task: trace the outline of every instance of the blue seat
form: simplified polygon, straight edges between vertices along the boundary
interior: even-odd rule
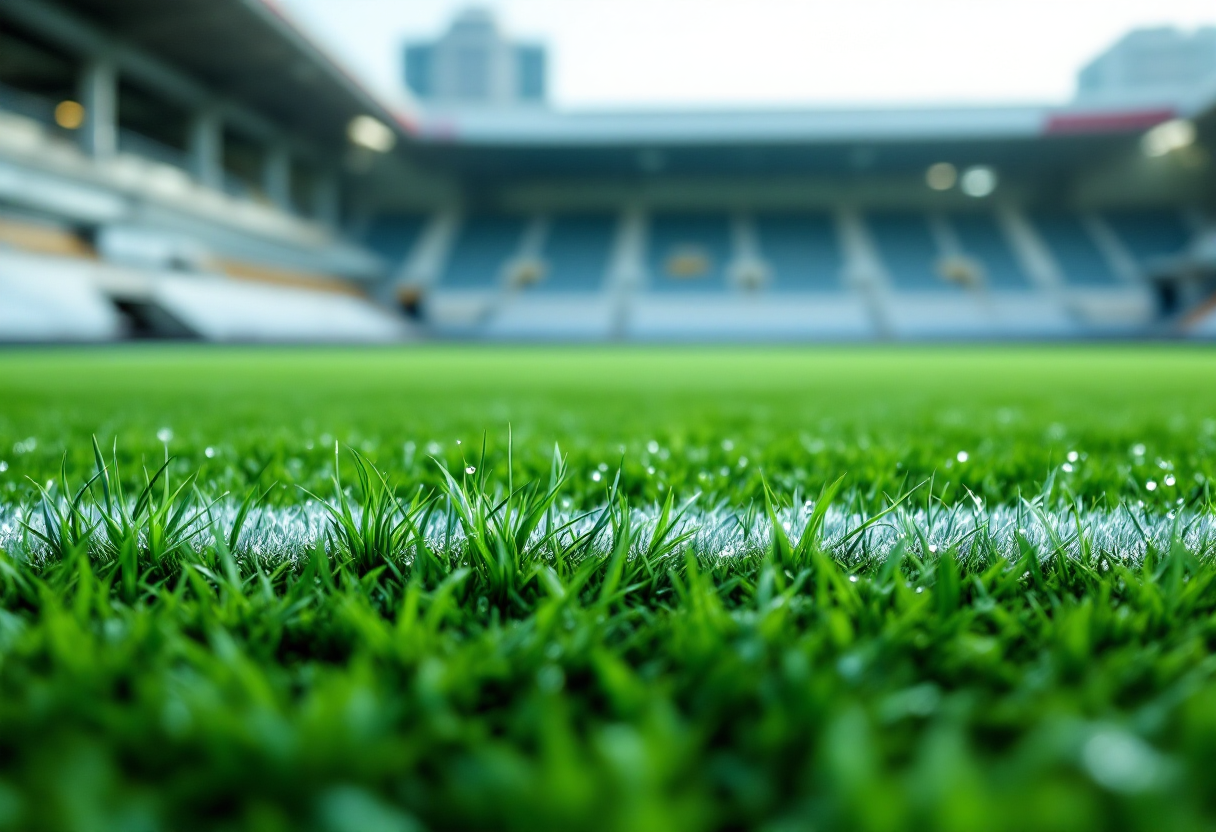
[[[1154,262],[1183,253],[1190,244],[1191,234],[1177,211],[1157,210],[1111,212],[1103,216],[1141,267],[1148,267]]]
[[[819,213],[760,213],[754,218],[760,254],[771,269],[769,288],[776,291],[825,291],[840,290],[843,259],[833,220],[830,215]]]
[[[535,285],[531,291],[552,292],[594,292],[602,287],[610,259],[617,221],[613,214],[563,214],[553,218],[542,254],[546,267],[546,278]]]
[[[486,215],[469,217],[463,223],[448,260],[440,285],[444,288],[491,288],[497,286],[505,264],[518,253],[526,221],[520,217]]]
[[[1033,286],[1014,255],[1005,236],[993,215],[986,213],[953,214],[948,218],[955,231],[964,254],[983,264],[988,287],[1005,290],[1031,289]]]
[[[385,260],[394,271],[401,267],[409,256],[421,233],[424,222],[423,217],[410,215],[383,215],[375,218],[368,226],[363,238],[364,243],[373,251]]]
[[[1031,221],[1063,272],[1066,282],[1075,286],[1098,287],[1118,285],[1119,281],[1106,259],[1077,215],[1058,211],[1038,211],[1030,214]]]
[[[901,290],[945,290],[951,287],[939,274],[936,267],[940,254],[925,216],[917,213],[892,211],[870,213],[866,218],[881,258],[891,278],[894,288]]]
[[[683,291],[696,292],[721,291],[726,288],[726,271],[731,255],[730,226],[729,219],[725,214],[663,213],[652,216],[650,229],[648,265],[651,289],[660,292]],[[693,276],[672,275],[671,268],[678,265],[676,261],[703,258],[704,272]]]

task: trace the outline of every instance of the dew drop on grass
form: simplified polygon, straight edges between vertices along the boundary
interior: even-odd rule
[[[1145,455],[1146,451],[1146,446],[1143,444],[1138,443],[1132,447],[1132,452],[1134,456],[1141,457]]]
[[[465,470],[466,474],[471,475],[476,473],[476,466],[467,466]]]
[[[462,443],[462,441],[458,439],[457,438],[456,443],[457,445],[461,445]]]
[[[735,446],[733,440],[727,439],[722,441],[722,449],[728,452],[733,450]]]
[[[599,483],[602,479],[602,474],[598,471],[594,471],[591,476],[592,480]]]
[[[730,475],[730,470],[728,466],[724,466],[720,469],[719,473],[722,477],[726,477]]]
[[[659,446],[658,441],[652,440],[647,443],[647,449],[649,453],[654,454],[659,451]]]
[[[9,467],[7,461],[0,461],[0,473],[6,472]]]
[[[1157,483],[1152,480],[1147,481],[1145,487],[1147,491],[1154,492],[1157,488]]]
[[[1067,456],[1068,462],[1073,463],[1077,462],[1079,458],[1078,452],[1074,451],[1070,451]]]
[[[647,471],[648,475],[653,475],[657,472],[654,466],[648,466]]]
[[[854,575],[850,575],[848,580],[852,583],[857,583],[859,580],[858,576]]]
[[[1070,463],[1066,463],[1062,466],[1062,470],[1066,473],[1071,473],[1075,471],[1074,466]]]
[[[1163,481],[1165,486],[1169,487],[1173,487],[1176,483],[1176,479],[1173,474],[1169,474],[1164,477]]]
[[[211,459],[216,456],[216,451],[214,447],[209,446],[205,448],[204,454],[206,458]]]
[[[958,462],[963,463],[967,462],[969,458],[969,455],[967,451],[959,451],[956,456]]]

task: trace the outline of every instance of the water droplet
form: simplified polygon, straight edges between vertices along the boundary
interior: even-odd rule
[[[1165,486],[1170,487],[1174,486],[1176,482],[1176,478],[1173,474],[1169,474],[1164,477],[1163,481]]]
[[[916,589],[916,593],[919,594],[923,593],[924,589],[924,587],[917,587]]]
[[[1146,452],[1146,446],[1139,443],[1133,446],[1132,451],[1133,455],[1138,456],[1144,456]]]
[[[209,446],[205,448],[204,454],[206,458],[211,459],[216,456],[216,451],[214,447]]]
[[[594,471],[591,476],[592,480],[599,483],[602,479],[602,474],[598,471]]]
[[[848,580],[852,583],[857,583],[859,580],[858,576],[854,575],[850,575]]]
[[[1071,473],[1074,471],[1074,467],[1071,463],[1066,463],[1062,466],[1062,470],[1066,473]]]
[[[733,450],[735,446],[733,440],[727,439],[722,441],[722,449],[728,452]]]
[[[0,461],[0,473],[7,471],[9,467],[7,461]]]
[[[724,466],[719,470],[720,475],[724,477],[729,476],[730,470],[728,466]]]
[[[647,450],[652,454],[656,454],[659,450],[659,444],[656,440],[652,440],[647,443]]]
[[[441,451],[441,446],[436,442],[432,441],[427,444],[426,448],[426,452],[430,455],[438,455]]]
[[[159,441],[166,443],[170,442],[173,438],[173,431],[169,428],[166,427],[159,430],[156,435]]]
[[[1157,482],[1150,480],[1147,481],[1145,486],[1147,491],[1154,492],[1157,488]]]
[[[740,468],[746,467],[749,463],[748,457],[741,457],[738,464]]]
[[[959,451],[956,457],[958,462],[963,463],[967,462],[969,458],[968,452],[964,451]]]
[[[939,550],[936,544],[930,544],[928,548],[930,553],[935,553]]]
[[[466,474],[472,475],[476,473],[476,469],[475,466],[467,466],[465,469]]]
[[[1074,463],[1078,461],[1079,457],[1078,452],[1074,451],[1070,451],[1067,456],[1067,458],[1070,463]]]
[[[650,475],[654,475],[656,471],[656,470],[654,466],[648,466],[647,469],[647,473]]]
[[[458,439],[457,438],[456,443],[457,445],[461,445],[462,443],[462,441]]]
[[[608,465],[605,463],[600,463],[597,467],[599,471],[604,472],[608,472]]]

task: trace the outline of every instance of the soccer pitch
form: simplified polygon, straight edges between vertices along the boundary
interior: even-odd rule
[[[15,350],[0,354],[0,829],[309,829],[359,832],[417,829],[1200,829],[1216,825],[1216,521],[1208,486],[1216,471],[1216,353],[1175,347],[956,347],[926,348],[728,348],[108,349]]]

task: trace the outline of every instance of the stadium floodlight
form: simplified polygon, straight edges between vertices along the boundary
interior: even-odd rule
[[[1196,140],[1197,132],[1194,123],[1185,119],[1174,119],[1158,125],[1147,132],[1142,138],[1141,147],[1144,154],[1149,157],[1162,157],[1174,152],[1190,147]]]
[[[352,119],[348,125],[347,134],[350,141],[357,146],[380,153],[386,153],[392,150],[396,143],[396,136],[390,128],[379,120],[367,115],[361,115]]]
[[[67,130],[76,130],[83,125],[85,118],[85,108],[79,103],[72,100],[64,100],[57,104],[54,110],[54,119],[57,125]]]
[[[958,173],[956,168],[953,164],[942,162],[930,166],[926,173],[926,182],[928,187],[936,191],[947,191],[954,187],[958,180]]]
[[[975,198],[985,198],[995,191],[998,183],[998,175],[993,168],[986,166],[974,166],[965,171],[961,178],[961,188],[966,195]]]

